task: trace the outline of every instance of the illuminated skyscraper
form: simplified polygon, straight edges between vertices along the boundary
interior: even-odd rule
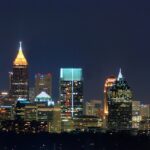
[[[10,81],[11,79],[10,84],[11,84],[10,87],[10,93],[11,97],[15,100],[19,98],[24,99],[28,99],[29,92],[28,73],[28,63],[23,53],[21,43],[20,41],[20,47],[16,58],[15,59],[13,63],[13,71],[14,72],[10,73]]]
[[[108,94],[108,128],[111,129],[130,129],[132,126],[132,93],[130,88],[127,83],[127,82],[123,76],[122,77],[121,68],[117,79],[117,80],[111,88],[109,89]]]
[[[103,115],[103,127],[106,128],[107,128],[107,124],[108,114],[109,110],[108,112],[108,91],[112,86],[115,82],[116,81],[116,77],[112,75],[113,76],[108,77],[105,82],[104,87],[104,100]]]
[[[69,118],[79,116],[83,114],[83,76],[82,69],[80,68],[61,68],[60,71],[60,94],[61,110],[61,114],[62,118]]]
[[[52,75],[50,73],[46,74],[41,74],[39,73],[35,75],[35,95],[37,95],[43,91],[44,91],[51,96],[52,94]]]
[[[116,81],[116,77],[115,76],[111,76],[107,78],[104,85],[104,116],[107,116],[108,114],[108,97],[107,93],[110,88],[111,86],[112,88],[112,86],[115,82]]]

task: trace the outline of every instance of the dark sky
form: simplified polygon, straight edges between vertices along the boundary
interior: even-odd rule
[[[8,88],[8,71],[11,71],[12,67],[12,61],[16,55],[19,45],[20,39],[23,43],[23,48],[29,62],[30,78],[32,85],[34,78],[34,74],[38,72],[51,72],[53,76],[53,95],[54,99],[58,99],[58,87],[59,67],[82,67],[84,70],[84,90],[85,100],[94,99],[102,99],[103,84],[106,77],[112,74],[118,75],[119,67],[122,68],[124,76],[125,76],[134,93],[136,99],[146,103],[150,103],[150,58],[150,0],[144,0],[141,1],[133,0],[70,0],[1,0],[0,3],[0,79],[0,88],[4,89]]]

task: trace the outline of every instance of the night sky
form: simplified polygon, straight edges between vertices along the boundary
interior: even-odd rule
[[[122,68],[123,73],[134,93],[135,99],[139,100],[145,103],[150,103],[150,58],[150,0],[144,0],[140,1],[134,0],[74,0],[5,0],[0,2],[0,90],[8,89],[8,72],[12,70],[12,62],[16,55],[19,47],[19,41],[23,41],[23,49],[29,63],[30,81],[31,86],[33,86],[34,80],[34,74],[39,72],[44,73],[51,72],[53,76],[53,97],[56,101],[58,98],[58,89],[59,69],[62,67],[82,67],[84,70],[84,92],[85,100],[96,99],[103,99],[103,84],[106,77],[112,74],[117,75],[120,67]]]

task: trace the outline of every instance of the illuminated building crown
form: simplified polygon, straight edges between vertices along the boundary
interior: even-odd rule
[[[21,43],[20,41],[20,45],[18,53],[16,58],[13,63],[13,65],[25,65],[23,66],[28,65],[28,63],[23,53]]]
[[[123,78],[123,77],[122,73],[121,68],[120,68],[117,80],[119,81],[119,80]]]

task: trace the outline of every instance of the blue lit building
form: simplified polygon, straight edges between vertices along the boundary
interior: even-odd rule
[[[83,114],[83,73],[81,68],[61,68],[60,71],[60,87],[59,85],[60,94],[61,112],[61,117],[64,118],[70,118],[80,116]]]
[[[50,95],[49,95],[44,91],[41,92],[41,93],[36,96],[35,101],[35,102],[39,103],[37,102],[41,103],[45,103],[49,106],[54,106],[54,101],[52,101],[52,99]]]

